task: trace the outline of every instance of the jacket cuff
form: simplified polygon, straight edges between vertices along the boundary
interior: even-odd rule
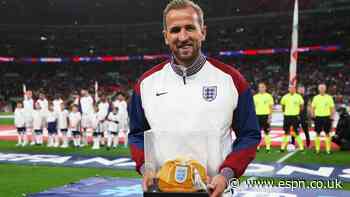
[[[145,172],[145,166],[143,163],[142,165],[139,169],[139,171],[141,174],[143,176]]]
[[[225,167],[221,169],[220,174],[221,175],[225,177],[226,181],[226,186],[230,185],[229,184],[229,181],[233,178],[235,177],[235,173],[234,172],[231,168],[227,167]]]

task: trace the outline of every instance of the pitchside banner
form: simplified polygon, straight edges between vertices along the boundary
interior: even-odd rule
[[[130,158],[126,157],[111,158],[97,157],[86,157],[75,155],[59,155],[37,154],[29,154],[7,153],[0,153],[0,163],[7,163],[24,164],[47,165],[61,166],[80,167],[86,167],[105,168],[128,169],[135,169],[135,164]]]
[[[77,183],[34,194],[29,195],[29,197],[141,197],[143,196],[140,179],[130,179],[112,178],[96,177],[83,180]],[[350,192],[337,190],[319,189],[305,189],[299,188],[277,187],[269,187],[267,188],[242,186],[237,188],[232,192],[228,191],[222,196],[227,197],[294,197],[342,197],[350,197]]]
[[[272,163],[251,163],[248,167],[244,175],[247,176],[264,177],[268,177],[290,179],[320,180],[336,179],[345,182],[350,182],[350,166],[344,166],[319,165],[315,164],[288,164],[278,163],[280,164]],[[124,157],[111,159],[99,157],[64,156],[56,155],[49,155],[35,154],[37,155],[24,154],[0,153],[0,163],[28,164],[37,165],[69,166],[74,167],[89,167],[102,168],[125,169],[130,169],[134,170],[135,164],[130,158]]]

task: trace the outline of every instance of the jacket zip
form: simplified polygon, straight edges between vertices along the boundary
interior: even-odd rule
[[[186,84],[186,78],[187,76],[186,69],[183,69],[183,74],[182,78],[183,76],[183,82],[185,86]]]

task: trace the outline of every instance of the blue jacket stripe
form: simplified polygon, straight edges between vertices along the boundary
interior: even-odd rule
[[[138,93],[134,91],[133,96],[132,94],[131,102],[128,106],[128,112],[130,119],[130,132],[128,136],[129,142],[130,145],[135,144],[138,148],[143,149],[144,145],[144,131],[148,130],[151,128],[150,127],[144,113],[142,106],[141,100],[141,96],[137,94]]]
[[[258,145],[261,139],[261,135],[256,115],[254,103],[252,94],[250,88],[248,88],[239,95],[237,107],[234,112],[233,119],[234,117],[233,124],[233,130],[235,131],[237,138],[234,142],[232,146],[232,151],[234,152],[254,146]]]

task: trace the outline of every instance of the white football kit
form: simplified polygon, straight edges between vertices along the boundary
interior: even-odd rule
[[[53,108],[55,112],[59,112],[61,109],[61,105],[63,102],[63,100],[61,99],[56,99],[52,101],[53,105]]]
[[[99,132],[107,132],[108,127],[108,123],[107,116],[109,112],[110,106],[111,105],[107,102],[100,102],[98,105],[98,117],[100,121],[102,121],[100,125],[100,129],[101,131]]]
[[[28,128],[32,128],[33,124],[32,126],[33,120],[33,114],[32,116],[34,109],[34,100],[31,98],[26,97],[28,96],[24,96],[23,105],[25,120],[25,126],[28,130]]]
[[[16,108],[14,114],[14,121],[16,128],[21,128],[25,127],[25,119],[26,121],[25,117],[24,110],[23,108]]]
[[[119,127],[119,122],[121,118],[120,114],[117,112],[118,113],[110,112],[108,116],[108,121],[109,119],[108,126],[108,132],[118,133],[120,128]]]
[[[58,113],[58,126],[57,124],[58,129],[68,129],[68,118],[69,114],[68,110],[64,109],[65,110],[60,110]]]
[[[91,121],[89,119],[91,115],[93,112],[93,103],[94,103],[93,99],[89,94],[88,96],[80,97],[80,104],[82,116],[81,125],[82,128],[87,128],[91,127]]]
[[[33,113],[33,128],[34,132],[36,130],[42,130],[44,128],[45,120],[45,115],[46,115],[43,111],[39,110],[34,110]]]
[[[119,109],[118,112],[119,113],[120,113],[121,120],[120,125],[120,129],[126,131],[130,130],[129,129],[129,121],[128,121],[129,119],[127,109],[127,105],[126,101],[121,101],[117,100],[113,102],[113,105]]]
[[[81,114],[80,112],[79,112],[71,112],[69,115],[69,129],[72,131],[80,131]]]

